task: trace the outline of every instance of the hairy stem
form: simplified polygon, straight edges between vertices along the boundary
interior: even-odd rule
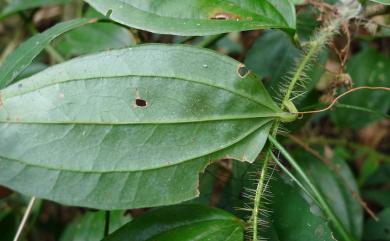
[[[309,44],[309,49],[298,63],[297,67],[292,77],[284,94],[281,105],[282,110],[286,109],[293,113],[298,112],[291,100],[295,88],[298,83],[304,79],[305,73],[307,68],[320,51],[327,43],[330,38],[337,32],[341,21],[337,19],[332,21],[327,25],[320,29],[314,39]],[[264,205],[262,201],[263,194],[266,187],[268,173],[268,169],[270,162],[271,155],[268,152],[273,149],[274,145],[271,141],[260,173],[259,180],[257,184],[252,213],[251,217],[252,225],[252,240],[257,241],[260,236],[258,226],[260,217],[259,214]],[[273,126],[270,136],[275,139],[281,122],[278,119]]]
[[[252,212],[251,221],[252,219],[252,240],[255,241],[259,240],[260,235],[258,229],[260,217],[260,215],[259,217],[260,211],[263,207],[262,197],[266,187],[268,172],[268,168],[271,157],[269,151],[267,151],[267,152],[260,174],[259,180],[257,184],[254,201],[254,206]],[[275,137],[279,128],[280,122],[276,121],[272,128],[271,135]],[[271,143],[268,148],[268,150],[273,150],[273,144]]]
[[[290,110],[289,106],[292,106],[291,100],[293,93],[294,89],[295,89],[298,82],[303,81],[305,74],[306,70],[309,65],[315,58],[323,47],[327,44],[328,40],[336,33],[339,27],[340,23],[340,19],[333,20],[327,25],[319,30],[317,35],[315,37],[309,44],[309,49],[300,61],[299,61],[296,69],[285,92],[282,102],[282,107],[281,105],[282,110],[286,109],[286,108]]]

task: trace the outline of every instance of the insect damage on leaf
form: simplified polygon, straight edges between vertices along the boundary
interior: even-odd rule
[[[147,101],[144,100],[140,98],[136,98],[135,103],[136,106],[141,107],[147,107]]]
[[[231,13],[223,12],[219,12],[211,14],[210,19],[217,20],[236,20],[238,21],[242,18],[239,16]]]
[[[248,76],[251,73],[249,69],[243,64],[239,64],[237,70],[237,74],[238,74],[240,78],[244,78]]]
[[[254,162],[265,143],[273,120],[286,116],[273,101],[257,76],[250,74],[247,68],[235,60],[212,51],[181,45],[174,46],[160,45],[146,45],[126,49],[114,50],[75,59],[47,69],[18,83],[1,90],[3,106],[0,111],[0,146],[0,183],[24,193],[66,204],[106,209],[134,208],[173,204],[199,196],[197,188],[199,175],[210,162],[228,156],[243,162]],[[156,193],[151,200],[150,193]],[[195,66],[189,70],[188,66]]]

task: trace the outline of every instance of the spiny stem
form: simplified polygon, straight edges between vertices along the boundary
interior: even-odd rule
[[[22,233],[24,227],[32,210],[34,203],[36,199],[35,197],[32,197],[30,200],[28,205],[21,222],[19,226],[16,234],[13,240],[14,241],[18,241]]]
[[[298,82],[302,80],[304,75],[305,75],[305,71],[310,62],[315,58],[322,47],[326,45],[328,39],[336,33],[338,29],[340,24],[340,20],[336,19],[331,21],[328,25],[321,29],[319,31],[316,37],[309,44],[309,50],[299,62],[297,67],[294,73],[288,86],[282,101],[282,107],[281,105],[282,110],[286,109],[291,104],[290,100],[293,92]]]
[[[313,193],[313,195],[321,206],[323,210],[332,222],[335,228],[344,240],[350,241],[354,241],[350,234],[346,231],[344,227],[336,216],[331,209],[325,199],[315,185],[311,181],[295,160],[292,157],[284,147],[273,137],[269,136],[268,138],[273,145],[279,150],[288,161],[298,174],[305,182]]]
[[[268,164],[270,157],[268,153],[267,154],[264,161],[263,168],[262,168],[259,181],[257,185],[254,202],[254,206],[252,216],[253,227],[252,225],[253,233],[253,241],[257,241],[258,239],[258,229],[259,217],[259,213],[261,206],[261,201],[262,195],[264,191],[265,185],[267,172],[267,168],[264,168],[264,166],[268,166]]]
[[[259,180],[256,189],[254,201],[254,207],[252,211],[252,217],[251,215],[252,225],[252,239],[253,241],[257,241],[259,236],[258,226],[259,222],[259,213],[263,205],[262,200],[263,194],[266,187],[266,179],[268,174],[268,170],[269,162],[271,157],[269,153],[270,152],[267,152],[261,171]],[[280,122],[276,121],[272,128],[271,134],[275,137],[279,128]],[[271,143],[267,150],[271,150],[273,149],[273,145]]]
[[[293,113],[297,111],[295,107],[291,101],[292,94],[298,82],[303,79],[304,74],[306,69],[309,64],[315,57],[321,49],[326,44],[328,40],[337,30],[339,27],[340,21],[341,20],[337,19],[332,21],[325,27],[320,30],[314,40],[310,42],[309,46],[309,51],[304,55],[303,59],[299,62],[296,70],[293,75],[282,100],[281,107],[282,110],[288,109],[289,111]],[[251,219],[252,221],[252,237],[253,241],[257,241],[259,236],[258,225],[259,216],[259,212],[262,207],[262,198],[265,187],[266,180],[268,173],[268,168],[271,156],[268,151],[267,153],[261,170],[259,181],[257,185]],[[270,136],[275,139],[280,125],[280,121],[276,121],[272,129]],[[267,150],[273,150],[273,143],[271,142]]]

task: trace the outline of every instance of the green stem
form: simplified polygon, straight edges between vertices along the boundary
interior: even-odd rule
[[[282,110],[287,109],[285,108],[291,109],[292,104],[291,99],[294,90],[298,82],[304,79],[306,69],[309,65],[311,61],[315,58],[322,47],[326,45],[327,41],[336,33],[339,27],[340,23],[340,19],[336,19],[331,21],[328,25],[320,29],[318,33],[314,39],[309,43],[309,49],[304,56],[299,62],[297,68],[294,73],[289,84],[282,101],[282,107],[281,105]]]
[[[259,180],[257,184],[254,201],[254,207],[252,211],[251,222],[252,220],[252,240],[255,241],[259,240],[258,237],[260,236],[258,231],[259,217],[260,210],[263,208],[262,198],[266,187],[266,181],[268,173],[268,168],[270,159],[270,155],[269,152],[267,152],[261,171]],[[276,136],[280,123],[279,121],[276,121],[271,130],[272,136],[276,137]],[[272,142],[267,149],[272,151],[273,147]]]
[[[104,237],[107,237],[109,235],[110,223],[110,211],[105,211],[105,222],[104,233]]]
[[[312,200],[317,201],[301,182],[285,167],[272,152],[270,149],[269,152],[272,158],[283,171],[295,182],[296,182],[299,187],[304,191],[306,195],[312,199]]]
[[[262,207],[261,206],[262,202],[261,201],[264,191],[265,187],[266,177],[268,173],[268,169],[263,167],[267,167],[270,157],[268,153],[267,154],[265,158],[261,172],[259,181],[257,185],[256,190],[254,201],[254,206],[252,214],[252,221],[253,241],[257,241],[258,239],[258,233],[259,215],[259,211],[260,211]]]
[[[326,214],[333,224],[335,228],[343,239],[347,241],[355,241],[355,239],[351,237],[351,235],[347,232],[342,224],[333,212],[318,189],[311,181],[305,173],[298,164],[288,152],[274,137],[270,136],[268,138],[271,143],[279,150],[288,161],[298,174],[308,186],[312,192],[314,196]]]
[[[295,88],[298,82],[304,78],[306,68],[309,64],[315,57],[323,46],[327,43],[328,39],[336,32],[339,26],[340,21],[341,20],[337,19],[332,21],[329,25],[321,29],[314,40],[310,42],[309,48],[308,52],[304,55],[303,59],[299,62],[298,66],[292,78],[284,95],[281,106],[282,110],[288,109],[291,113],[296,113],[297,111],[294,105],[291,100],[292,95]],[[268,169],[270,154],[267,152],[266,158],[262,167],[260,176],[259,181],[257,185],[255,196],[254,204],[254,208],[252,212],[251,220],[252,220],[253,241],[257,241],[259,236],[258,227],[259,211],[262,207],[262,195],[265,188],[265,181],[267,177],[268,173]],[[275,140],[280,123],[279,119],[275,123],[272,129],[270,137],[271,137]],[[273,146],[272,141],[267,150],[272,150]]]
[[[215,43],[226,35],[227,34],[220,34],[216,35],[212,35],[205,38],[204,40],[197,44],[198,47],[202,47],[204,48],[209,46]]]

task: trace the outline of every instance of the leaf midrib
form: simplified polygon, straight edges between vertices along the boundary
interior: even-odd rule
[[[45,84],[33,89],[26,91],[14,91],[17,92],[13,95],[8,95],[3,96],[3,102],[13,97],[17,97],[26,94],[42,89],[59,84],[72,82],[79,81],[88,81],[92,80],[97,81],[101,81],[102,78],[110,79],[119,78],[135,77],[146,78],[160,78],[166,80],[172,79],[181,81],[181,80],[195,83],[212,87],[225,91],[229,92],[235,95],[240,96],[246,99],[264,107],[275,113],[275,117],[280,117],[282,113],[275,112],[277,111],[253,98],[249,95],[229,89],[219,85],[214,85],[210,83],[203,81],[199,81],[191,79],[187,79],[184,77],[177,77],[165,76],[151,75],[129,74],[126,75],[108,76],[91,77],[79,79],[69,79],[61,80],[57,82]],[[0,93],[1,95],[1,90]]]
[[[56,168],[44,165],[29,163],[23,160],[8,157],[0,154],[0,159],[6,159],[18,162],[26,166],[34,167],[62,172],[69,172],[84,173],[82,174],[89,173],[101,174],[116,173],[124,173],[139,172],[143,172],[161,169],[167,168],[180,165],[186,162],[195,160],[201,158],[207,157],[207,156],[218,152],[233,146],[244,140],[246,138],[268,124],[271,121],[266,121],[268,122],[263,122],[259,125],[245,133],[226,145],[201,155],[193,157],[189,157],[183,160],[179,160],[174,163],[165,163],[165,165],[162,165],[151,168],[146,169],[130,170],[113,170],[105,171],[79,170],[68,168]]]

